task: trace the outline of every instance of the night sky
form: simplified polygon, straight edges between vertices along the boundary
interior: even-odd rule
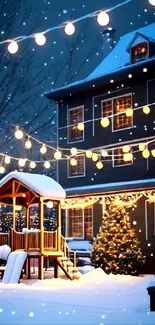
[[[8,53],[6,45],[1,45],[0,60],[0,67],[1,71],[0,80],[0,129],[1,133],[0,142],[0,151],[11,153],[17,156],[21,156],[25,155],[25,150],[23,146],[17,146],[13,136],[13,130],[8,123],[13,123],[20,126],[29,133],[34,135],[43,141],[49,140],[53,141],[56,134],[56,126],[55,122],[56,108],[54,104],[47,100],[43,94],[45,92],[82,78],[87,77],[110,51],[111,40],[107,34],[102,34],[107,27],[103,27],[99,26],[95,17],[83,21],[76,24],[76,30],[74,36],[67,36],[63,29],[48,33],[46,36],[47,40],[45,45],[41,47],[37,45],[33,39],[19,43],[19,50],[16,54],[12,55]],[[74,19],[100,9],[106,9],[124,1],[115,0],[26,0],[0,0],[1,21],[0,26],[0,36],[1,40],[10,39],[22,35],[28,35],[32,33],[44,31],[48,28],[61,24],[63,22]],[[132,0],[131,3],[110,12],[110,22],[109,26],[116,30],[113,41],[117,42],[122,35],[128,32],[153,22],[155,18],[155,8],[148,3],[148,0]],[[34,151],[28,154],[30,159],[38,158],[40,157],[33,157]]]

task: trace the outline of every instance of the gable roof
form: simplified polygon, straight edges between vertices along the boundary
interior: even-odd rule
[[[80,85],[91,84],[89,83],[94,82],[97,80],[102,77],[105,77],[118,72],[122,69],[125,69],[126,67],[131,68],[130,59],[130,53],[126,51],[128,47],[137,33],[141,34],[142,35],[146,38],[152,40],[150,41],[155,41],[155,23],[153,23],[146,26],[133,31],[129,33],[124,35],[118,42],[111,52],[108,55],[87,78],[70,84],[68,85],[52,91],[44,94],[46,97],[54,99],[60,99],[62,95],[66,93],[69,95],[72,91],[77,89]],[[143,64],[145,65],[146,59],[145,61],[136,63],[131,66],[137,66]],[[150,59],[146,60],[148,61],[152,60]]]
[[[1,193],[1,188],[10,181],[10,180],[15,179],[21,182],[22,183],[27,187],[32,190],[40,196],[45,197],[47,197],[60,200],[65,198],[66,196],[65,190],[62,188],[60,184],[55,181],[55,180],[47,176],[38,174],[20,172],[16,171],[12,171],[14,172],[11,172],[1,179],[0,184],[0,191]]]
[[[128,45],[126,49],[128,52],[134,43],[136,39],[140,37],[141,39],[142,41],[142,39],[147,41],[150,42],[148,41],[153,42],[155,42],[155,40],[149,37],[146,37],[148,36],[141,34],[143,33],[137,32],[136,33],[131,41]]]

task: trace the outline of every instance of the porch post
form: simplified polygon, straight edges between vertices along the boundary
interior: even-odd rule
[[[29,228],[30,226],[30,212],[29,205],[26,205],[26,227]]]
[[[16,225],[16,204],[15,189],[15,183],[13,180],[12,188],[13,202],[13,229],[15,229]]]
[[[44,198],[40,197],[39,204],[39,212],[40,228],[40,244],[41,254],[39,266],[40,270],[39,271],[40,276],[40,280],[43,280],[43,275],[44,259],[44,235],[43,218],[43,199]]]
[[[60,251],[61,251],[61,206],[60,202],[58,202],[57,209],[57,250]]]

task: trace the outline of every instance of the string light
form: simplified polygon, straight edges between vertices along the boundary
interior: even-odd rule
[[[54,153],[54,157],[56,160],[60,160],[62,156],[61,152],[59,150]]]
[[[92,159],[94,162],[98,160],[98,154],[94,153],[92,155]]]
[[[52,207],[53,209],[53,202],[52,201],[48,201],[46,204],[47,208],[51,209]]]
[[[125,153],[123,156],[123,158],[124,162],[128,162],[133,160],[133,156],[132,153]]]
[[[107,150],[102,150],[101,153],[102,158],[103,157],[107,157],[108,155],[108,154]]]
[[[32,161],[30,163],[30,167],[31,169],[35,169],[36,167],[36,163]]]
[[[77,160],[75,158],[71,158],[70,161],[70,165],[72,166],[76,166],[77,164]]]
[[[72,147],[70,151],[72,156],[76,156],[77,152],[77,150],[74,146],[73,149]]]
[[[84,123],[79,123],[77,126],[78,130],[83,131],[84,129]]]
[[[106,117],[102,119],[101,122],[102,127],[104,127],[104,128],[109,126],[110,122],[108,118]]]
[[[148,105],[147,105],[143,107],[143,113],[147,115],[150,113],[150,109]]]
[[[15,131],[15,137],[20,140],[21,139],[23,138],[23,134],[22,130],[21,130],[17,127]]]
[[[96,166],[98,169],[102,169],[103,167],[103,163],[100,161],[98,161],[96,165]]]
[[[44,162],[44,167],[47,169],[49,169],[51,166],[49,161],[45,161],[47,162]]]
[[[154,148],[151,152],[152,156],[155,157],[155,150]]]
[[[92,151],[88,150],[86,152],[86,156],[87,158],[91,158],[92,156]]]
[[[8,49],[9,53],[14,54],[18,51],[18,43],[15,41],[10,41],[12,42],[8,45]]]
[[[4,166],[0,166],[0,174],[4,174],[5,173],[5,169]]]
[[[124,153],[128,153],[130,150],[130,146],[126,145],[125,146],[124,145],[122,149]]]
[[[144,151],[146,147],[146,144],[142,143],[139,144],[139,149],[140,151]]]
[[[98,14],[97,19],[97,21],[100,26],[105,26],[109,24],[110,19],[108,13],[104,11],[102,11]]]
[[[40,147],[40,152],[41,154],[45,154],[47,151],[47,149],[45,145],[43,144],[41,148]]]
[[[32,144],[30,140],[28,139],[25,143],[25,147],[28,149],[30,149],[32,146]]]
[[[10,164],[11,160],[12,159],[8,156],[5,156],[4,160],[5,164]]]
[[[35,37],[35,41],[39,46],[43,46],[46,42],[46,38],[44,34],[40,33],[38,34],[36,34]]]
[[[26,163],[26,159],[20,158],[18,162],[18,163],[20,167],[24,167]]]
[[[155,0],[148,0],[151,5],[154,6],[155,6]]]
[[[126,111],[126,116],[128,117],[132,117],[133,115],[133,109],[132,108],[128,108]]]
[[[65,33],[69,36],[73,35],[75,31],[75,27],[73,23],[70,22],[66,24],[68,25],[65,26]]]
[[[146,159],[150,156],[150,153],[148,149],[146,149],[142,152],[142,156]]]

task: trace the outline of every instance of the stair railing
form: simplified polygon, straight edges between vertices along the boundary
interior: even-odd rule
[[[73,256],[73,264],[75,268],[76,266],[76,251],[70,249],[68,245],[67,244],[66,239],[62,234],[61,237],[61,249],[63,252],[65,257],[69,258],[67,259],[72,259]]]

